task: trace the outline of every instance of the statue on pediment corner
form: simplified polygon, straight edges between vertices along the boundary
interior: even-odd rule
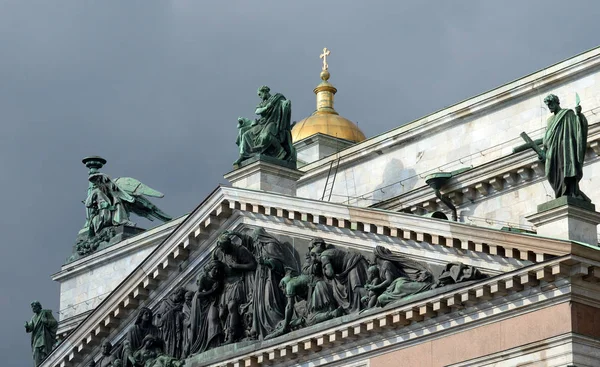
[[[148,200],[147,197],[164,197],[164,195],[133,178],[127,177],[112,179],[106,174],[99,172],[106,162],[103,158],[95,156],[82,159],[88,170],[88,190],[86,200],[83,202],[86,208],[86,221],[83,228],[79,232],[73,255],[67,261],[72,261],[89,254],[97,250],[141,232],[130,219],[130,214],[134,213],[151,221],[157,219],[166,222],[173,218],[165,213]]]
[[[296,151],[292,143],[291,130],[291,101],[286,99],[282,94],[278,93],[271,95],[269,86],[261,86],[258,90],[258,95],[261,101],[256,108],[255,113],[260,117],[254,120],[241,117],[238,120],[238,134],[236,143],[239,147],[239,157],[234,163],[234,168],[239,168],[245,160],[255,157],[266,156],[296,166]]]
[[[58,322],[54,317],[51,310],[43,309],[39,301],[33,301],[31,304],[31,308],[34,314],[30,321],[25,322],[25,328],[26,332],[31,334],[31,345],[34,363],[34,367],[40,365],[45,358],[50,354],[56,342],[56,335],[58,327]]]
[[[527,148],[533,149],[538,155],[539,160],[545,162],[545,175],[555,194],[555,198],[569,197],[590,203],[591,199],[580,190],[579,183],[583,176],[583,165],[587,148],[588,122],[582,111],[579,95],[576,93],[576,106],[572,109],[561,108],[558,96],[550,94],[544,98],[544,102],[552,115],[548,118],[546,130],[543,139],[534,141],[524,132],[520,136],[526,141],[525,145],[515,148],[515,152]]]
[[[569,196],[588,202],[592,201],[579,189],[579,182],[583,176],[583,164],[587,147],[588,124],[587,120],[581,111],[578,94],[575,109],[561,109],[558,96],[550,94],[543,101],[554,115],[549,117],[546,131],[543,141],[545,157],[545,168],[546,176],[555,193],[556,198],[563,196]]]
[[[134,213],[150,220],[158,219],[165,222],[173,219],[162,211],[148,200],[145,196],[158,197],[164,197],[163,194],[145,185],[136,179],[128,177],[123,177],[113,180],[108,176],[100,172],[89,175],[89,180],[92,184],[92,190],[84,203],[90,214],[90,221],[89,233],[91,237],[104,228],[112,226],[124,225],[135,226],[129,219],[130,213]]]

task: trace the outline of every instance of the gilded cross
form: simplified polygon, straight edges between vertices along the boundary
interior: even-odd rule
[[[327,57],[328,56],[330,55],[330,50],[329,50],[326,48],[323,49],[323,54],[319,55],[321,56],[319,57],[323,59],[323,64],[322,69],[323,71],[328,70]]]

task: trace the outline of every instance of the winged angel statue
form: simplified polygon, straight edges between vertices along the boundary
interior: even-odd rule
[[[103,229],[108,227],[122,225],[134,225],[129,218],[129,214],[133,212],[152,221],[156,219],[167,222],[173,218],[165,213],[149,201],[145,196],[161,198],[165,196],[160,192],[149,187],[136,179],[129,177],[122,177],[113,180],[105,174],[97,172],[89,175],[90,189],[85,204],[87,211],[87,224],[89,231],[89,236],[93,237]]]

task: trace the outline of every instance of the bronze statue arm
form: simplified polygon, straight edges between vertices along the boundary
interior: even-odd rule
[[[281,275],[285,275],[285,271],[283,263],[279,260],[268,258],[259,257],[258,262],[259,264],[268,267],[277,273]]]
[[[269,106],[264,106],[266,107],[260,107],[256,108],[255,113],[255,114],[260,115],[267,110]]]
[[[253,257],[250,262],[250,263],[245,264],[235,263],[230,265],[231,268],[236,269],[247,271],[251,271],[256,269],[257,265],[256,261]]]
[[[285,310],[285,316],[282,328],[285,332],[289,330],[289,326],[292,319],[294,313],[295,297],[296,296],[287,296],[287,302]]]
[[[393,276],[390,271],[385,271],[384,280],[384,281],[377,285],[370,287],[370,290],[376,292],[383,291],[395,280]]]
[[[274,331],[270,334],[265,337],[265,341],[285,334],[290,331],[290,325],[294,312],[295,296],[291,296],[287,295],[287,302],[285,310],[285,314],[283,322],[280,327],[279,327]]]
[[[219,283],[217,282],[215,282],[211,288],[207,291],[198,291],[197,294],[200,297],[204,297],[208,296],[212,294],[218,289]]]

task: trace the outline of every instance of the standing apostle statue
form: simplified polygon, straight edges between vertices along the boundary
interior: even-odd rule
[[[58,324],[51,311],[43,309],[39,301],[32,301],[31,307],[34,314],[31,320],[25,323],[25,328],[27,333],[31,333],[31,343],[34,362],[34,367],[37,367],[50,353],[55,343]]]

